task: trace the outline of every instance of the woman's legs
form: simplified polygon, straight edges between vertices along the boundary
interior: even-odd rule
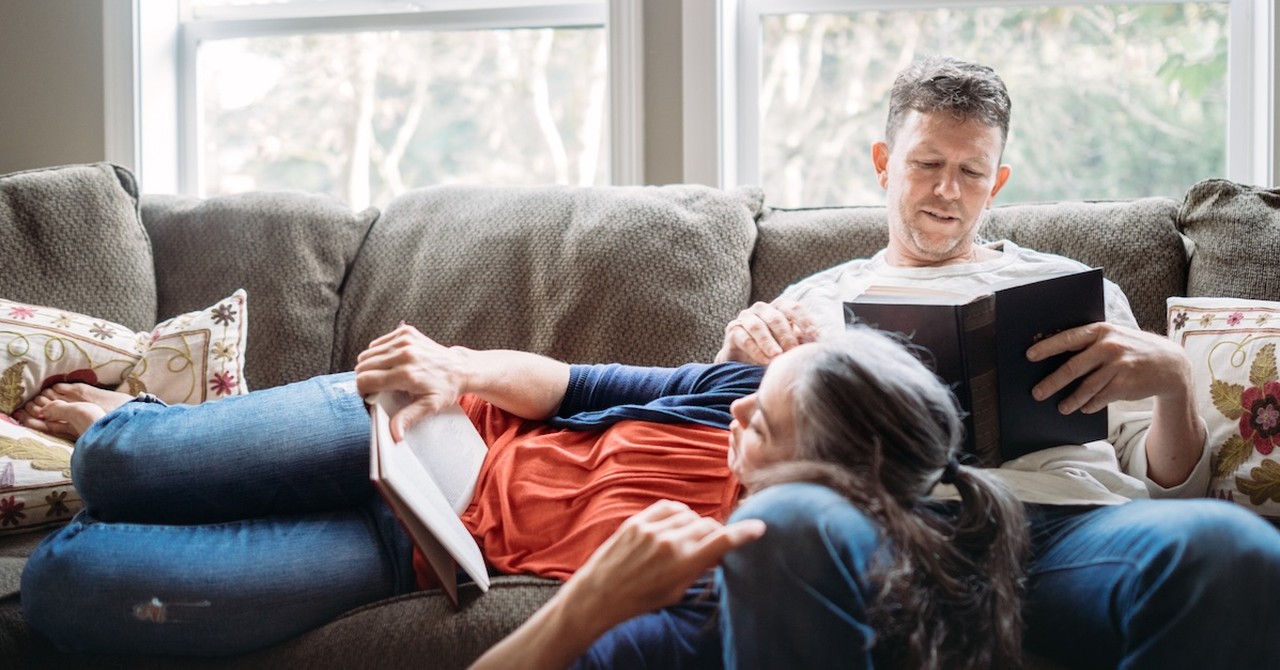
[[[28,561],[22,580],[22,606],[29,622],[63,649],[82,652],[193,655],[233,655],[277,643],[323,624],[351,608],[413,589],[410,543],[379,499],[371,497],[367,504],[342,511],[267,517],[197,527],[100,522],[85,512],[41,544]]]
[[[369,427],[367,411],[355,387],[353,373],[322,377],[193,406],[130,402],[102,417],[78,439],[72,462],[72,476],[90,514],[99,521],[180,524],[231,521],[260,516],[347,508],[364,502],[374,492],[369,480]]]
[[[1025,643],[1029,650],[1080,667],[1159,668],[1241,668],[1272,667],[1280,657],[1280,639],[1272,630],[1280,612],[1280,533],[1254,514],[1238,506],[1215,500],[1145,500],[1075,513],[1049,507],[1031,508],[1035,552],[1029,573],[1025,620],[1028,627]]]
[[[726,668],[814,667],[869,668],[873,632],[865,622],[865,597],[862,575],[881,542],[880,529],[839,494],[826,487],[812,484],[784,484],[763,490],[747,499],[730,519],[759,518],[768,526],[764,537],[729,553],[722,564],[721,623]]]

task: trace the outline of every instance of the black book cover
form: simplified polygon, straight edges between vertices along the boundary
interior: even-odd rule
[[[973,298],[938,292],[912,293],[910,288],[871,289],[846,305],[846,322],[856,321],[905,336],[931,353],[925,357],[940,377],[952,387],[965,413],[966,448],[982,465],[990,467],[1036,450],[1066,444],[1079,444],[1107,437],[1107,414],[1059,413],[1056,405],[1074,390],[1074,383],[1049,399],[1037,402],[1031,395],[1031,388],[1071,357],[1070,353],[1035,363],[1026,360],[1025,352],[1034,342],[1066,329],[1106,319],[1100,268],[1046,278],[1037,278],[992,287],[991,292]]]

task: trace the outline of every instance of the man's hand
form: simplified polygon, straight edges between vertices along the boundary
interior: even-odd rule
[[[1027,349],[1028,360],[1037,361],[1065,352],[1078,352],[1065,363],[1035,386],[1032,392],[1037,401],[1048,398],[1078,378],[1082,380],[1078,388],[1058,405],[1064,415],[1078,410],[1088,413],[1100,411],[1113,401],[1136,400],[1153,397],[1183,401],[1192,394],[1192,380],[1190,364],[1183,350],[1167,338],[1135,329],[1099,322],[1061,332],[1039,342]]]
[[[803,343],[814,341],[817,337],[817,326],[806,308],[794,301],[780,298],[771,303],[757,302],[742,312],[726,326],[723,346],[716,356],[716,362],[737,361],[765,365],[778,355]]]
[[[1028,359],[1036,361],[1065,352],[1077,352],[1068,361],[1034,387],[1032,393],[1038,401],[1050,397],[1077,378],[1082,381],[1075,391],[1059,403],[1058,410],[1065,414],[1079,410],[1088,413],[1097,412],[1114,401],[1154,398],[1152,422],[1145,441],[1148,479],[1168,489],[1186,482],[1201,459],[1206,435],[1195,405],[1191,367],[1183,349],[1166,338],[1150,333],[1105,323],[1095,323],[1061,332],[1036,344],[1027,350]]]
[[[357,388],[363,397],[382,391],[405,391],[412,397],[411,403],[391,417],[390,427],[393,439],[400,441],[406,430],[417,421],[456,402],[464,392],[467,367],[464,363],[462,351],[441,345],[411,326],[402,324],[392,331],[376,339],[360,354],[355,368]]]

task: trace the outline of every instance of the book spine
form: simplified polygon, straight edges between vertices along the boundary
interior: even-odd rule
[[[999,404],[999,392],[997,378],[996,325],[995,296],[988,295],[964,305],[960,312],[964,368],[963,373],[967,382],[972,420],[969,424],[973,433],[969,443],[980,464],[985,467],[996,467],[1001,463]]]

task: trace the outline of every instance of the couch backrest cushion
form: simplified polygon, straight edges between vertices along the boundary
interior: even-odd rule
[[[1188,191],[1179,214],[1179,224],[1183,233],[1194,242],[1187,285],[1187,296],[1228,297],[1271,300],[1280,299],[1280,190],[1242,185],[1218,178],[1198,183]]]
[[[767,208],[759,220],[759,237],[752,263],[752,301],[769,301],[778,296],[787,286],[811,274],[851,259],[867,257],[888,245],[888,237],[885,208],[868,206],[864,207],[834,207],[792,210]]]
[[[988,239],[1007,239],[1025,247],[1066,256],[1096,267],[1124,290],[1143,329],[1164,333],[1166,298],[1183,292],[1187,276],[1186,243],[1174,225],[1179,203],[1167,197],[1111,202],[1070,202],[992,207],[980,233]],[[848,259],[869,256],[888,244],[887,221],[884,207],[847,207],[800,210],[767,209],[760,221],[760,239],[753,262],[753,300],[771,300],[792,282]]]
[[[261,192],[201,199],[181,196],[146,195],[142,200],[142,217],[154,245],[160,319],[201,308],[243,287],[247,292],[250,318],[246,352],[246,377],[250,389],[276,386],[328,372],[333,351],[335,324],[344,279],[360,245],[378,211],[372,208],[354,214],[347,205],[329,196],[289,192]]]
[[[1021,246],[1072,258],[1094,267],[1102,268],[1106,277],[1118,284],[1127,296],[1139,324],[1143,329],[1163,335],[1166,331],[1166,299],[1184,293],[1187,277],[1187,242],[1175,227],[1179,202],[1163,196],[1122,201],[1068,202],[1001,206],[993,208],[980,233],[988,239],[1008,239]]]
[[[622,361],[636,364],[673,365],[692,360],[710,360],[718,348],[725,324],[746,305],[750,286],[748,261],[755,238],[755,222],[763,194],[757,189],[718,190],[698,185],[653,187],[518,187],[440,186],[415,190],[392,201],[374,226],[353,267],[339,318],[339,347],[334,369],[349,369],[370,340],[392,329],[403,319],[444,344],[529,350],[574,362]]]
[[[0,274],[0,297],[23,303],[53,307],[118,323],[136,330],[149,328],[156,322],[156,294],[151,245],[139,220],[137,185],[132,175],[123,168],[103,163],[32,170],[0,176],[0,237],[3,241],[4,272]]]

